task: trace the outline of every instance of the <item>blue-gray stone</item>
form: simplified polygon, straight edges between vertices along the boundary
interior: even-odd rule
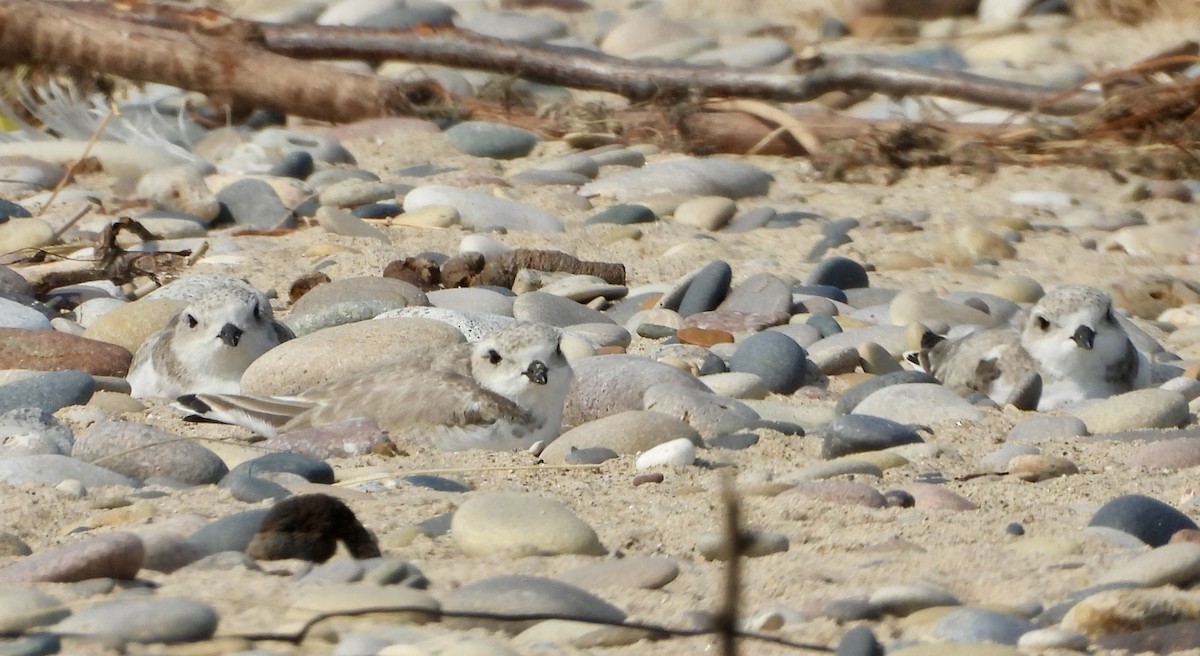
[[[1036,628],[1032,622],[1022,617],[979,608],[961,608],[950,612],[934,624],[934,636],[947,642],[963,644],[979,644],[987,642],[1011,645],[1016,645],[1022,635]]]
[[[600,464],[609,460],[619,457],[618,453],[612,449],[605,447],[586,447],[582,448],[572,446],[564,457],[564,463],[574,465],[591,465]]]
[[[431,538],[441,537],[450,533],[454,512],[445,512],[417,523],[417,527],[420,528],[425,535]]]
[[[510,159],[527,155],[539,141],[539,137],[530,131],[503,124],[480,121],[468,121],[458,124],[445,131],[445,135],[452,145],[460,151],[474,156],[498,159]]]
[[[842,38],[848,36],[850,32],[848,27],[845,23],[838,19],[833,17],[827,17],[822,23],[819,30],[819,34],[822,39],[830,40]],[[840,649],[838,655],[842,656]],[[882,654],[882,650],[878,653]],[[859,652],[851,652],[856,654]]]
[[[864,625],[860,625],[853,628],[845,634],[836,649],[835,656],[882,656],[886,653],[884,648],[870,628]]]
[[[411,475],[403,478],[402,480],[415,487],[420,487],[442,492],[461,493],[471,491],[470,487],[460,482],[440,476],[428,475]]]
[[[856,228],[860,225],[860,221],[855,218],[843,218],[826,223],[820,228],[823,235],[829,236],[846,235],[852,229]]]
[[[773,274],[765,271],[747,279],[735,287],[721,303],[717,309],[724,311],[759,312],[790,312],[792,304],[792,290],[788,284]]]
[[[292,494],[288,489],[281,485],[272,481],[252,476],[248,470],[234,470],[221,479],[219,487],[228,490],[231,496],[240,501],[248,503],[256,503],[270,499],[277,500],[286,498]]]
[[[314,171],[314,161],[312,156],[309,152],[302,150],[293,150],[284,154],[276,164],[268,171],[268,175],[293,178],[303,180],[307,178]]]
[[[878,605],[871,603],[866,597],[853,597],[832,600],[826,604],[824,611],[825,616],[841,623],[848,622],[879,619],[883,615],[882,610]]]
[[[35,408],[18,408],[0,414],[0,457],[47,454],[69,455],[74,441],[74,436],[71,430],[47,411]]]
[[[373,319],[383,313],[407,307],[407,305],[385,300],[366,300],[332,304],[302,313],[292,313],[281,322],[297,337],[307,335],[326,328]]]
[[[740,344],[730,360],[730,371],[756,374],[764,380],[771,391],[780,394],[791,394],[805,383],[807,354],[804,348],[788,336],[778,332],[766,331],[751,335]]]
[[[261,508],[230,515],[216,520],[201,528],[187,538],[187,542],[194,548],[199,555],[205,556],[226,551],[244,552],[251,540],[258,530],[269,509]]]
[[[819,332],[821,338],[825,338],[844,332],[841,326],[831,315],[825,314],[813,314],[805,321],[806,325],[813,327]]]
[[[230,473],[245,471],[253,476],[260,476],[265,473],[291,473],[302,477],[311,483],[322,484],[331,484],[335,482],[334,470],[329,464],[319,459],[306,455],[288,452],[280,452],[267,454],[241,463],[234,468]]]
[[[216,196],[231,220],[240,226],[260,230],[270,230],[294,227],[296,223],[296,215],[284,205],[274,190],[267,183],[257,179],[247,178],[233,183],[220,190]]]
[[[764,226],[768,229],[783,229],[795,227],[825,218],[822,215],[807,211],[793,210],[778,213],[769,220]]]
[[[735,199],[767,194],[772,177],[757,167],[737,160],[717,158],[688,158],[648,165],[642,168],[604,177],[581,187],[578,193],[586,197],[601,195],[612,196],[620,202],[659,193],[670,193],[695,196],[714,195]]]
[[[147,425],[134,422],[104,421],[93,425],[77,437],[72,449],[72,457],[85,462],[101,462],[106,468],[139,481],[154,476],[165,477],[195,485],[213,484],[221,480],[228,472],[227,466],[217,455],[198,443],[183,439],[178,435]]]
[[[35,375],[0,386],[0,413],[19,408],[37,408],[50,413],[71,405],[83,405],[90,399],[95,389],[95,381],[91,375],[85,372],[76,370],[66,370]]]
[[[461,28],[499,39],[529,42],[540,42],[565,36],[569,33],[567,25],[560,20],[546,16],[538,16],[516,11],[478,12],[465,19],[457,21],[457,25]]]
[[[0,199],[0,223],[10,218],[29,218],[32,216],[30,212],[22,206],[9,200]]]
[[[842,290],[856,288],[869,287],[869,280],[866,270],[860,263],[848,258],[839,256],[826,259],[817,265],[805,280],[805,285],[823,285],[835,287]]]
[[[928,373],[919,371],[901,371],[882,375],[865,381],[846,390],[839,398],[835,406],[835,412],[840,415],[849,414],[866,398],[877,391],[891,385],[919,383],[925,383],[938,384],[937,379]]]
[[[0,459],[0,481],[16,486],[31,483],[38,483],[50,486],[54,486],[69,478],[82,482],[86,488],[97,488],[107,486],[141,487],[141,482],[99,466],[77,460],[67,455],[43,455],[17,456]]]
[[[1119,496],[1108,502],[1095,513],[1088,525],[1112,528],[1134,536],[1152,547],[1158,547],[1166,544],[1174,533],[1183,529],[1197,530],[1197,524],[1182,512],[1167,504],[1151,497],[1135,494]]]
[[[355,158],[343,145],[334,138],[280,128],[268,128],[255,133],[253,139],[254,143],[284,153],[301,150],[309,153],[314,160],[332,164],[355,164]]]
[[[810,284],[794,286],[791,291],[796,294],[820,297],[843,303],[847,303],[848,301],[846,293],[843,289],[832,285]]]
[[[608,622],[622,622],[627,615],[620,609],[582,589],[553,579],[523,575],[503,575],[469,583],[447,593],[443,597],[442,609],[448,612],[485,612],[513,616],[554,614],[573,617],[585,621],[592,619]]]
[[[444,26],[452,24],[455,13],[454,9],[446,5],[428,0],[424,0],[419,4],[411,4],[407,6],[394,8],[373,14],[356,23],[376,29],[409,29],[424,26]]]
[[[122,598],[82,607],[54,627],[56,633],[94,635],[121,643],[160,644],[174,644],[203,641],[212,637],[217,629],[218,615],[210,605],[199,601],[177,598]]]
[[[822,429],[823,438],[822,457],[828,460],[850,454],[880,450],[906,444],[917,443],[924,441],[914,428],[888,419],[866,415],[856,415],[848,414],[837,417]]]
[[[601,211],[589,217],[584,221],[584,225],[607,224],[627,225],[641,223],[647,223],[656,221],[657,217],[651,209],[645,206],[637,204],[617,204]]]
[[[36,633],[22,637],[0,641],[0,656],[46,656],[61,653],[61,638],[57,635],[46,633]]]
[[[705,266],[693,279],[684,292],[677,311],[681,316],[686,317],[692,314],[713,310],[718,307],[725,298],[729,291],[732,278],[732,270],[729,264],[720,260],[716,260]]]
[[[727,233],[743,233],[766,226],[776,217],[777,213],[775,209],[768,207],[758,207],[746,211],[734,217],[721,231]]]
[[[375,218],[388,218],[397,216],[403,212],[402,207],[396,203],[367,203],[353,208],[351,212],[353,216],[364,219]]]

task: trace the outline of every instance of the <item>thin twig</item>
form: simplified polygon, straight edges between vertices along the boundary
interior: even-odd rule
[[[72,227],[92,211],[93,207],[90,203],[83,207],[65,223],[53,232],[50,242],[57,243],[62,236]],[[49,205],[49,201],[38,213],[39,216]],[[61,186],[53,192],[57,194]],[[54,200],[52,195],[50,201]]]

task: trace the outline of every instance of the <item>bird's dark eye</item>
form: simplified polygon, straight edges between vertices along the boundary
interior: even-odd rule
[[[253,310],[253,319],[257,320],[261,319],[261,311],[260,307],[256,303]]]
[[[186,314],[185,317],[189,327],[194,328],[198,325],[198,320],[194,316],[190,314]]]
[[[1106,311],[1105,317],[1105,321],[1109,323],[1116,323],[1116,319],[1111,304]]]
[[[502,361],[502,357],[497,351],[493,349],[488,352],[488,358],[489,362],[493,365],[497,365]]]
[[[1049,329],[1050,325],[1050,321],[1044,317],[1039,316],[1037,319],[1037,323],[1040,329],[1044,331]]]

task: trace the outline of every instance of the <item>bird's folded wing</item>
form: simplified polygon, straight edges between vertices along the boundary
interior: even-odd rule
[[[316,407],[300,415],[285,427],[289,430],[331,423],[357,417],[370,417],[386,432],[394,438],[413,437],[419,440],[423,434],[441,429],[469,429],[487,426],[502,420],[523,423],[532,421],[530,413],[509,399],[479,386],[474,379],[444,371],[428,370],[411,371],[400,368],[381,368],[329,383],[304,394],[304,400],[317,402]]]
[[[210,420],[241,426],[263,435],[273,436],[285,425],[296,417],[312,409],[315,404],[301,399],[243,395],[201,393],[181,396],[177,400],[177,404],[188,411]]]

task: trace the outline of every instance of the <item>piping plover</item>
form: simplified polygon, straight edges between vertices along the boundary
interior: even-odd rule
[[[1149,363],[1135,347],[1115,316],[1110,296],[1097,288],[1081,285],[1065,285],[1048,292],[1029,312],[1020,328],[1003,327],[981,330],[958,339],[926,343],[918,356],[921,367],[958,392],[979,391],[1001,404],[1011,402],[1022,394],[1021,386],[1035,373],[1041,378],[1041,393],[1036,405],[1038,410],[1049,410],[1086,399],[1103,398],[1149,385],[1151,372]]]
[[[127,378],[131,386],[131,394],[136,397],[175,397],[191,393],[238,393],[241,376],[252,362],[268,350],[293,336],[289,329],[272,318],[272,310],[262,294],[250,286],[226,285],[197,296],[178,314],[139,347]]]
[[[563,407],[574,374],[559,347],[560,331],[540,324],[519,322],[498,329],[477,343],[456,345],[446,352],[421,358],[391,362],[316,386],[294,397],[260,397],[240,395],[202,394],[184,396],[178,400],[185,409],[210,419],[240,425],[268,436],[280,433],[364,416],[372,419],[395,441],[410,440],[450,451],[473,449],[498,450],[520,449],[555,439],[561,431]]]

